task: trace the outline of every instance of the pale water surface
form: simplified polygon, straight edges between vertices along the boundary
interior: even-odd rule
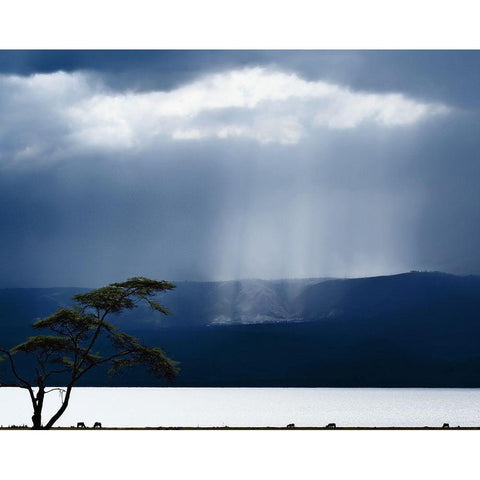
[[[57,426],[69,426],[83,420],[89,427],[96,421],[101,421],[104,426],[142,427],[153,426],[284,426],[292,422],[299,426],[323,426],[334,421],[339,426],[440,426],[445,422],[453,426],[480,426],[480,389],[426,389],[324,388],[77,388],[73,392],[69,408],[59,422]],[[30,424],[31,409],[27,391],[13,388],[0,388],[0,426]],[[57,390],[48,394],[46,413],[51,413],[60,406],[60,395]]]

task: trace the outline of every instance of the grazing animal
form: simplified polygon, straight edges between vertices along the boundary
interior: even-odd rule
[[[291,428],[295,428],[295,424],[293,423],[291,423],[287,425],[286,428],[291,429]]]
[[[78,422],[77,424],[77,428],[87,428],[84,422]]]
[[[327,429],[332,429],[336,428],[336,424],[334,423],[330,423],[327,425],[326,426]]]
[[[444,423],[442,427],[443,428],[449,428],[449,424],[448,423]]]
[[[95,422],[93,428],[102,428],[102,426],[101,422]]]

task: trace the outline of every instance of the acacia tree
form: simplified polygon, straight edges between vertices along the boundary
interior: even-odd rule
[[[9,361],[14,381],[4,383],[0,382],[0,386],[12,386],[28,390],[33,409],[32,424],[34,429],[50,429],[66,410],[69,403],[73,386],[89,371],[101,365],[109,365],[109,372],[116,372],[128,367],[143,366],[156,378],[172,380],[178,372],[177,363],[167,357],[162,349],[155,347],[147,347],[139,339],[120,330],[106,319],[110,315],[135,308],[140,302],[145,302],[153,309],[163,314],[168,314],[167,310],[152,299],[156,293],[173,289],[174,285],[165,281],[157,281],[142,277],[135,277],[121,283],[114,283],[87,293],[73,296],[74,306],[70,308],[61,308],[52,315],[32,324],[35,329],[47,330],[48,334],[36,335],[9,350],[0,349],[3,354],[1,359]],[[68,379],[60,407],[50,419],[44,423],[42,417],[45,395],[58,388],[48,388],[57,385],[55,378]],[[14,357],[21,352],[31,357],[32,370],[28,376],[18,370]],[[103,345],[103,355],[95,350]]]

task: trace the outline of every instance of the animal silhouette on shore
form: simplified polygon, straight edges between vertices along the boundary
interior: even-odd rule
[[[85,424],[84,422],[78,422],[76,428],[81,428],[85,429],[88,428]],[[97,421],[97,422],[94,423],[93,428],[102,428],[102,423]]]

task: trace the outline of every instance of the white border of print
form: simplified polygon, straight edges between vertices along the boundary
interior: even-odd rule
[[[101,2],[90,0],[71,2],[56,0],[31,1],[18,0],[1,5],[0,49],[36,48],[218,48],[290,48],[354,49],[389,48],[480,48],[475,2],[415,1],[390,2],[366,0],[362,1],[310,2],[299,0],[293,2],[249,0],[230,2],[215,0],[162,2],[132,1]],[[446,432],[284,431],[280,432],[256,431],[227,432],[163,431],[42,432],[4,431],[0,433],[1,470],[2,478],[21,478],[24,474],[40,480],[60,476],[73,480],[87,477],[120,479],[145,477],[230,479],[325,478],[387,479],[426,478],[473,478],[477,469],[474,463],[479,432]]]

